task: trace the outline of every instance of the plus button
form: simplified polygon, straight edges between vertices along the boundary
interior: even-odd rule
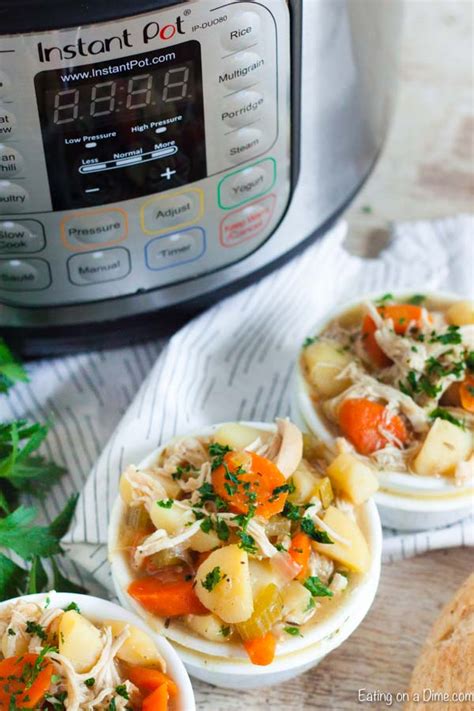
[[[170,180],[171,176],[175,174],[176,172],[175,170],[171,170],[169,169],[171,168],[167,167],[166,171],[162,173],[160,177],[163,177],[167,179],[168,180]]]

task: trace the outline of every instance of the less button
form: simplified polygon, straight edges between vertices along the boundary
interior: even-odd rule
[[[80,286],[113,281],[121,279],[127,276],[130,272],[131,268],[129,251],[124,248],[113,248],[101,251],[89,252],[72,256],[68,260],[68,269],[69,277],[72,283]]]
[[[2,259],[0,262],[0,289],[10,291],[33,291],[45,289],[51,284],[51,277],[48,262],[38,259]]]
[[[226,176],[220,183],[218,189],[218,198],[219,206],[225,209],[236,207],[258,197],[263,195],[272,188],[276,178],[276,165],[275,160],[271,158],[267,158],[238,172]]]

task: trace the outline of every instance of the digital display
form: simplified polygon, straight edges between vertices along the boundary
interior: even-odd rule
[[[194,40],[166,49],[107,62],[39,73],[34,79],[54,210],[59,210],[125,200],[187,184],[206,176],[204,121],[200,45]]]

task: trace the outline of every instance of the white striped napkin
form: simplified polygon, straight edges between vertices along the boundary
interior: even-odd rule
[[[449,289],[464,295],[473,293],[474,217],[465,215],[431,222],[402,223],[394,228],[391,243],[377,259],[365,259],[349,254],[345,248],[346,226],[342,223],[287,265],[195,318],[167,342],[159,341],[115,351],[80,355],[36,363],[31,368],[31,383],[15,387],[10,398],[2,398],[0,417],[54,418],[55,426],[45,446],[47,455],[65,463],[69,472],[44,505],[44,515],[55,516],[70,492],[82,489],[75,524],[67,540],[70,553],[70,566],[81,579],[85,573],[110,590],[110,575],[106,557],[108,514],[115,498],[120,473],[128,463],[137,463],[150,451],[177,433],[187,432],[206,423],[237,419],[269,420],[289,414],[290,382],[295,356],[305,334],[324,313],[338,303],[370,291]],[[414,534],[385,530],[384,553],[386,561],[414,555],[430,549],[474,544],[473,523],[471,519],[446,528]]]

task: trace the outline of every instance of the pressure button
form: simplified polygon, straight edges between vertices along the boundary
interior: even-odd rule
[[[83,244],[89,248],[96,246],[106,246],[124,240],[127,236],[127,213],[118,207],[107,210],[101,210],[82,213],[75,213],[63,219],[61,229],[63,241],[67,247],[76,251]]]
[[[230,18],[227,23],[223,26],[221,40],[223,47],[231,52],[245,49],[254,45],[258,42],[260,35],[260,19],[257,13],[250,11],[246,11],[237,14]]]

